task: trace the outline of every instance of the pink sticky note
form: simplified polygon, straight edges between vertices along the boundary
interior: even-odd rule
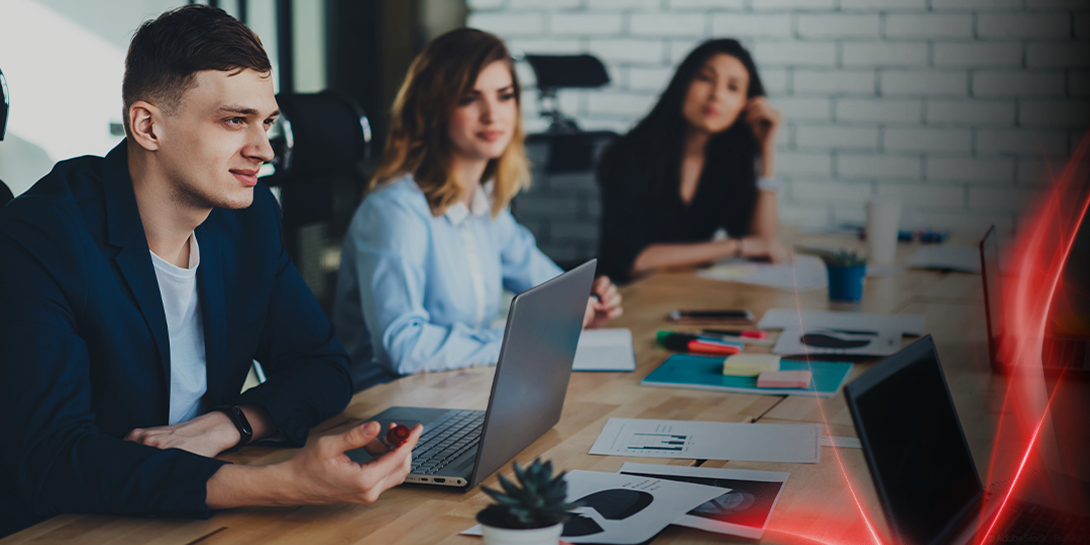
[[[804,389],[808,387],[812,378],[812,371],[797,370],[795,371],[769,371],[763,372],[758,376],[757,385],[760,388],[797,388]]]

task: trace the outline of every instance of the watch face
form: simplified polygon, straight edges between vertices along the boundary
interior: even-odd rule
[[[240,434],[244,435],[247,439],[252,436],[252,429],[244,412],[239,406],[232,407],[236,415],[236,424],[239,429]]]

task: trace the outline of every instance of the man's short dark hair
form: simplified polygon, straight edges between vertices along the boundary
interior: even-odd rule
[[[128,116],[129,109],[134,102],[141,100],[154,104],[170,116],[176,112],[185,93],[195,85],[195,73],[203,70],[231,71],[250,69],[264,73],[271,72],[271,64],[258,36],[245,25],[220,9],[198,4],[191,4],[166,12],[156,19],[144,22],[137,30],[130,43],[126,59],[122,91],[124,106],[124,124],[127,134],[131,135]]]

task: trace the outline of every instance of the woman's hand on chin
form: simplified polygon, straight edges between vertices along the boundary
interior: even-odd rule
[[[775,145],[775,136],[782,122],[782,113],[770,103],[766,97],[758,96],[749,100],[743,111],[744,120],[751,128],[755,137],[763,153]]]

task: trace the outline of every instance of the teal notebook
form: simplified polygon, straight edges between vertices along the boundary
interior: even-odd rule
[[[782,359],[779,367],[781,371],[802,370],[813,370],[813,379],[808,389],[774,389],[757,387],[757,377],[726,376],[722,374],[722,365],[725,358],[684,354],[675,354],[670,357],[642,381],[641,385],[697,389],[754,394],[775,395],[798,395],[820,397],[832,397],[846,381],[853,367],[852,363],[820,361],[806,362]]]

